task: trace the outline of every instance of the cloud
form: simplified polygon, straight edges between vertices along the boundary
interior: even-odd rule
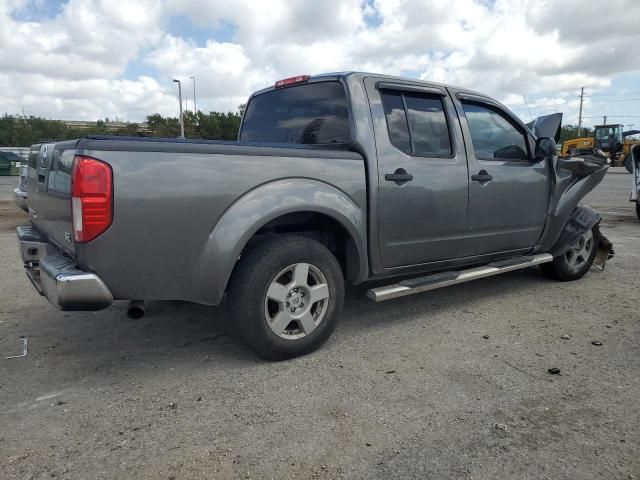
[[[187,81],[183,87],[190,87],[189,76],[196,75],[199,108],[229,110],[245,100],[252,91],[291,75],[356,69],[421,78],[473,88],[489,94],[512,105],[518,114],[526,111],[522,95],[526,95],[535,114],[558,105],[575,115],[575,93],[579,87],[607,88],[616,77],[626,72],[640,81],[640,31],[637,27],[640,5],[636,0],[612,0],[605,5],[575,0],[370,0],[326,0],[318,3],[305,0],[139,0],[69,0],[54,16],[36,21],[17,20],[16,12],[38,7],[25,0],[0,0],[0,87],[0,103],[7,112],[19,112],[23,106],[29,113],[74,118],[120,117],[139,120],[151,112],[170,113],[176,109],[174,77]],[[173,16],[189,19],[200,31],[212,31],[211,37],[198,43],[169,32],[168,26]],[[217,39],[214,32],[223,25],[233,25],[231,38]],[[128,70],[145,72],[143,76],[128,77]]]

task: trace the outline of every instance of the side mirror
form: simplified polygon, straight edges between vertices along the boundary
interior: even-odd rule
[[[535,147],[535,159],[538,160],[549,159],[556,155],[556,145],[555,141],[551,138],[547,137],[541,137],[537,139]]]

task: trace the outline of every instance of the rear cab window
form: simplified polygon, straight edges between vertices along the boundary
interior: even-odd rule
[[[239,138],[239,141],[321,145],[330,144],[347,144],[351,139],[348,104],[344,86],[339,81],[324,81],[292,86],[273,90],[254,96],[247,106]]]
[[[447,157],[452,156],[452,144],[443,103],[442,96],[435,94],[427,94],[389,90],[382,90],[381,94],[390,140],[394,146],[405,153],[416,156]]]

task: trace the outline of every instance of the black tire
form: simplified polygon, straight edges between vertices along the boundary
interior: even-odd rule
[[[630,154],[628,154],[625,158],[623,162],[623,165],[628,172],[628,173],[632,173],[632,155]]]
[[[252,348],[261,356],[269,360],[282,360],[310,353],[324,344],[336,327],[344,298],[344,281],[341,267],[332,253],[322,244],[306,237],[294,236],[277,236],[257,244],[241,257],[233,273],[228,290],[229,305],[234,324],[243,341]],[[323,277],[321,286],[327,285],[328,289],[327,305],[322,299],[311,305],[311,294],[307,291],[306,305],[300,311],[307,310],[311,316],[318,315],[319,321],[308,334],[300,323],[295,319],[285,327],[280,336],[274,332],[269,322],[275,325],[275,317],[281,313],[292,315],[286,305],[297,308],[290,303],[273,301],[268,298],[267,292],[281,276],[291,275],[291,282],[294,282],[295,266],[309,264],[306,282],[314,284],[313,275]],[[278,282],[289,295],[284,298],[291,300],[292,290],[300,290]],[[278,311],[273,318],[269,318],[274,307]],[[289,266],[294,266],[294,270],[286,271]],[[297,297],[296,302],[306,300]],[[294,337],[303,334],[301,338]]]
[[[588,255],[585,255],[584,261],[579,266],[573,267],[570,262],[569,258],[571,250],[554,258],[552,262],[546,263],[541,265],[542,270],[548,275],[560,281],[574,281],[580,279],[588,272],[592,265],[597,251],[598,231],[596,226],[591,231],[591,247]]]
[[[636,203],[636,213],[639,220],[640,220],[640,200],[637,200]]]

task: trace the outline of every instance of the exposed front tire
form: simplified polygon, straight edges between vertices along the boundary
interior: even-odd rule
[[[243,340],[261,356],[270,360],[281,360],[310,353],[322,345],[329,337],[335,328],[344,299],[344,281],[341,268],[335,257],[324,245],[305,237],[285,236],[265,240],[254,247],[241,257],[231,279],[228,290],[230,309],[239,333]]]
[[[552,261],[541,266],[544,272],[556,279],[562,281],[573,281],[582,278],[588,271],[592,265],[597,251],[598,233],[597,226],[580,236],[576,243],[563,254],[556,257]]]

